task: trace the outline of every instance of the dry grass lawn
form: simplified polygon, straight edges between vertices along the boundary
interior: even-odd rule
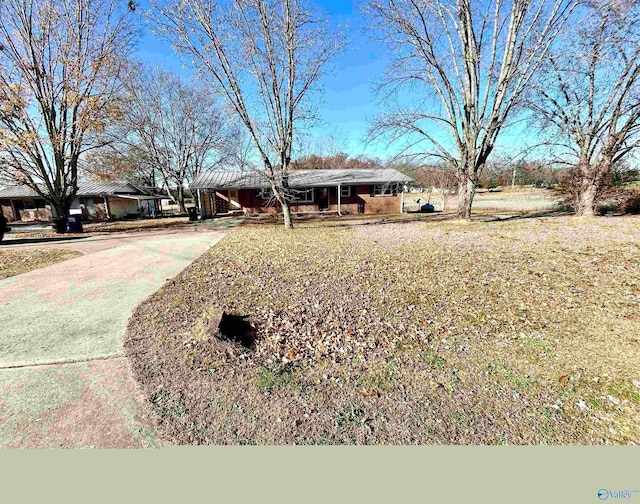
[[[376,223],[365,220],[304,222],[291,233],[273,224],[250,224],[237,228],[137,309],[129,323],[125,344],[138,380],[153,407],[161,436],[172,444],[640,444],[640,217],[585,219],[570,216],[467,223],[430,220]],[[250,323],[244,344],[219,337],[214,326],[220,309]]]
[[[76,257],[83,254],[80,251],[58,249],[34,250],[6,249],[0,249],[0,279],[17,275]]]
[[[169,218],[122,221],[91,223],[86,224],[82,227],[84,231],[92,234],[117,232],[144,231],[154,229],[164,229],[188,226],[190,223],[188,217],[169,217]]]
[[[494,191],[483,189],[478,190],[473,202],[473,211],[502,211],[525,212],[537,212],[551,210],[559,206],[560,198],[553,190],[539,189],[533,189],[525,187],[505,187]],[[432,193],[405,193],[405,209],[409,211],[418,210],[420,206],[429,201],[437,211],[442,211],[442,199],[437,190]],[[446,211],[453,211],[457,209],[457,195],[448,197]],[[415,202],[420,199],[420,203]]]
[[[4,240],[9,241],[13,240],[54,238],[67,237],[82,238],[90,236],[112,233],[130,232],[172,229],[186,227],[194,223],[189,222],[188,217],[170,217],[172,218],[150,219],[123,221],[83,223],[83,233],[70,233],[58,234],[52,229],[48,229],[43,231],[29,232],[18,232],[14,231],[5,235]]]

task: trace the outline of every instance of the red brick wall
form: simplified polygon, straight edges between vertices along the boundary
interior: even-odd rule
[[[352,195],[348,197],[341,197],[341,211],[345,214],[363,213],[367,214],[388,213],[400,213],[401,194],[386,196],[371,196],[372,186],[368,185],[362,186],[352,186]],[[256,190],[239,190],[239,200],[245,212],[250,214],[267,213],[277,213],[278,209],[275,205],[267,206],[267,201],[260,199],[257,194]],[[318,189],[315,195],[315,201],[310,203],[292,204],[291,209],[293,213],[318,212]],[[337,212],[337,187],[329,188],[329,211]]]

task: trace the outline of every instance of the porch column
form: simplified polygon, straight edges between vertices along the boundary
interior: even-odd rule
[[[338,215],[341,216],[342,216],[341,211],[341,184],[338,184],[337,189],[337,201]]]
[[[108,200],[108,195],[103,195],[104,202],[105,206],[105,210],[107,215],[107,220],[109,221],[111,220],[111,216],[110,211]]]
[[[204,220],[205,216],[205,210],[204,201],[202,195],[202,191],[203,190],[199,189],[197,191],[198,195],[198,199],[200,208],[200,215],[202,220]]]
[[[401,188],[403,189],[401,193],[400,211],[401,215],[403,213],[404,209],[404,186]]]

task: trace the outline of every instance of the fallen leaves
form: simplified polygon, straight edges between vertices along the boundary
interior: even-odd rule
[[[155,297],[142,334],[162,333],[168,342],[192,333],[200,313],[207,305],[250,318],[255,331],[255,349],[226,351],[197,344],[187,350],[194,353],[195,369],[211,369],[197,360],[215,362],[215,370],[203,379],[180,363],[180,345],[165,344],[159,358],[169,370],[164,374],[165,388],[185,391],[190,414],[182,420],[167,419],[164,428],[181,440],[222,443],[259,442],[284,443],[426,443],[494,443],[498,438],[510,444],[624,442],[640,435],[640,429],[609,433],[608,428],[619,419],[638,425],[628,407],[636,405],[637,385],[623,395],[607,392],[617,375],[597,381],[584,378],[638,369],[638,356],[628,346],[637,343],[639,302],[635,287],[640,280],[638,269],[618,269],[616,262],[633,261],[640,241],[640,227],[635,219],[593,223],[560,218],[541,225],[532,220],[466,225],[464,233],[451,223],[406,223],[344,227],[300,225],[293,234],[271,225],[238,228],[186,270],[166,292]],[[276,378],[286,384],[256,398],[252,378],[262,366],[292,367]],[[205,397],[220,397],[218,411],[229,412],[236,403],[266,418],[261,424],[236,414],[231,427],[228,413],[215,414],[202,407]],[[207,435],[183,433],[191,423],[207,426]],[[277,433],[267,426],[275,424],[276,415],[283,420]],[[315,412],[300,425],[294,423],[310,410]],[[608,260],[597,261],[599,250],[607,250]],[[607,395],[625,400],[616,405]],[[402,368],[389,367],[394,361],[402,362]]]
[[[56,249],[42,249],[26,250],[0,249],[0,279],[25,273],[29,271],[73,258],[82,255],[82,253],[74,250]]]

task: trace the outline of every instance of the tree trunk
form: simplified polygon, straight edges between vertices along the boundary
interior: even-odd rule
[[[458,201],[457,215],[459,219],[471,220],[471,211],[476,189],[476,182],[474,178],[469,176],[465,173],[461,173],[459,176]]]
[[[579,191],[575,204],[575,210],[577,215],[592,217],[597,215],[597,209],[599,201],[603,191],[608,183],[607,178],[610,174],[611,163],[607,160],[591,165],[582,162],[580,173],[581,173]]]
[[[53,229],[58,233],[65,233],[66,229],[67,215],[69,211],[69,208],[65,208],[65,203],[58,201],[50,201],[50,204],[55,211],[56,215],[53,219],[54,224]],[[64,226],[60,225],[57,225],[57,219],[64,219]]]
[[[184,188],[180,185],[179,184],[177,188],[178,194],[178,203],[180,208],[180,212],[182,213],[186,213],[185,203],[184,194]]]
[[[196,208],[199,209],[201,208],[200,203],[200,199],[199,190],[192,190],[192,196],[193,196]]]
[[[285,229],[293,229],[293,222],[290,209],[289,202],[289,198],[290,194],[289,190],[288,173],[283,169],[282,185],[283,191],[283,197],[281,203],[284,219]]]
[[[285,228],[288,229],[293,229],[293,222],[292,218],[289,204],[285,201],[285,202],[281,203],[284,219]]]
[[[596,184],[591,180],[583,181],[579,204],[576,214],[584,216],[591,217],[596,216],[596,197],[597,189]]]

